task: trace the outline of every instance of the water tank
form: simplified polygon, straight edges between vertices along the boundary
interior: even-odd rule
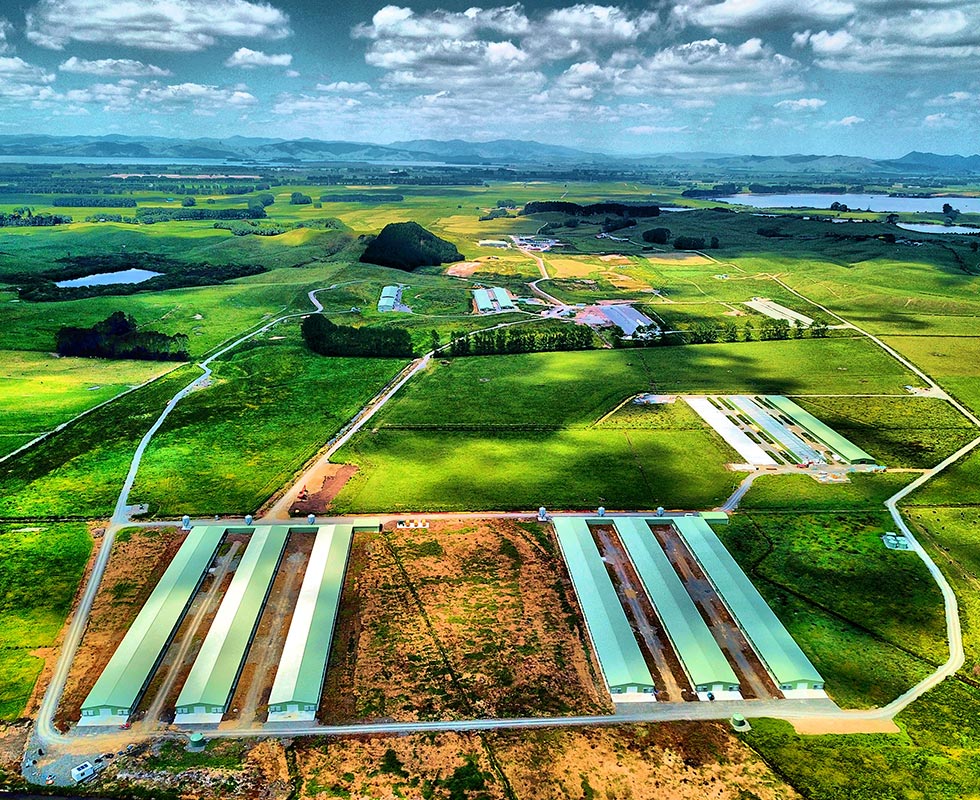
[[[662,507],[658,507],[656,511],[656,516],[659,517],[663,517],[666,510]]]
[[[311,513],[307,516],[307,521],[309,525],[314,525],[316,520],[315,515]]]
[[[253,522],[253,518],[250,514],[245,516],[245,525],[250,526],[251,526]]]
[[[598,516],[600,517],[604,517],[606,512],[605,508],[601,506],[597,509]]]
[[[547,514],[546,507],[542,506],[538,509],[538,520],[544,520],[547,518]]]
[[[191,527],[190,522],[190,518],[187,514],[182,517],[182,526],[183,530],[190,530]]]

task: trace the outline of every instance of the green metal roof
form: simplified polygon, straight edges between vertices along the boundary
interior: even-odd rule
[[[223,707],[227,702],[236,682],[290,530],[289,526],[260,526],[255,528],[203,644],[177,700],[177,708],[192,711],[194,706]]]
[[[876,459],[865,451],[854,444],[788,398],[783,396],[767,396],[767,400],[779,410],[791,418],[797,424],[849,463],[868,464],[876,464]]]
[[[616,517],[612,520],[680,660],[695,687],[723,684],[737,687],[739,681],[670,561],[645,520],[631,517]]]
[[[608,686],[612,689],[625,689],[631,686],[641,689],[654,687],[654,682],[585,519],[560,517],[554,519],[555,531],[573,582],[595,650]]]
[[[269,706],[296,703],[314,706],[318,704],[328,660],[336,617],[338,611],[353,533],[352,525],[331,525],[319,527],[288,632],[269,700]]]
[[[823,685],[824,681],[794,640],[706,522],[697,516],[671,518],[674,524],[759,656],[779,684],[796,684],[802,682]]]
[[[155,587],[82,705],[82,711],[105,708],[133,710],[163,651],[184,614],[225,533],[225,527],[205,526],[192,529]]]

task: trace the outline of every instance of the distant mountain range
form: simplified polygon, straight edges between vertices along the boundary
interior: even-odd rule
[[[425,139],[393,142],[387,145],[358,142],[245,137],[180,139],[162,137],[7,135],[0,137],[0,156],[48,157],[82,161],[87,158],[128,160],[163,159],[294,165],[345,162],[349,163],[434,164],[559,167],[648,168],[669,171],[698,170],[715,174],[849,176],[876,175],[931,175],[956,176],[980,174],[980,155],[965,156],[912,152],[898,159],[875,159],[838,155],[806,155],[764,156],[700,153],[684,153],[641,156],[601,153],[530,141],[504,139],[482,142]]]

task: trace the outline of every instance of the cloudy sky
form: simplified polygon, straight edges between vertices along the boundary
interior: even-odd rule
[[[450,2],[403,5],[315,0],[0,0],[0,133],[121,134],[219,138],[236,135],[387,142],[415,138],[524,138],[609,152],[840,153],[893,158],[912,149],[965,154],[980,151],[980,0],[682,0],[622,5],[534,3],[477,7]]]

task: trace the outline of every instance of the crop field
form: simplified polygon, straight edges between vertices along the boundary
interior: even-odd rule
[[[356,535],[320,710],[323,721],[445,719],[473,717],[603,713],[609,710],[590,651],[573,591],[551,532],[544,526],[500,520],[476,520],[468,524],[438,521],[423,531],[400,530],[388,525],[383,533]]]
[[[980,432],[970,421],[945,401],[932,398],[909,397],[899,398],[849,397],[799,398],[799,404],[839,433],[878,458],[880,463],[898,467],[928,468],[936,465],[978,436]]]
[[[0,455],[10,451],[82,412],[99,404],[174,367],[170,364],[133,361],[114,361],[74,358],[60,358],[52,355],[18,351],[1,351],[0,356]]]
[[[145,454],[131,497],[134,502],[146,502],[153,516],[208,515],[219,513],[243,514],[252,512],[290,478],[320,448],[405,365],[399,360],[326,358],[309,353],[289,337],[284,341],[264,341],[237,351],[216,365],[211,385],[188,396],[169,417]]]
[[[85,523],[26,523],[0,525],[0,723],[22,716],[46,658],[50,655],[67,616],[92,548],[92,539]]]

